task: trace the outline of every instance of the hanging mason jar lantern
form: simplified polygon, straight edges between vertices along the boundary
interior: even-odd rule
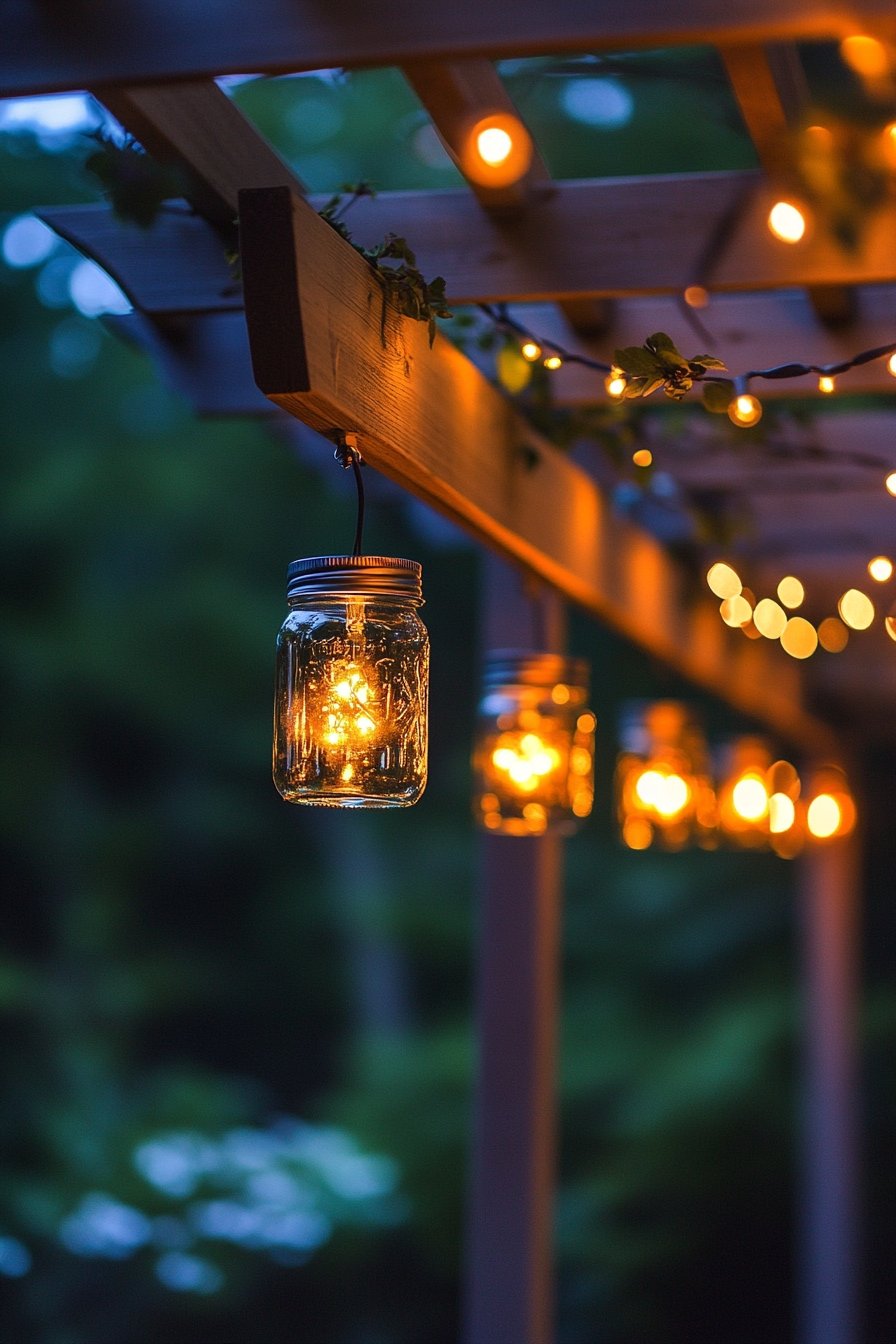
[[[513,835],[536,835],[551,831],[570,834],[592,810],[593,796],[595,716],[588,707],[588,669],[586,661],[545,652],[499,651],[489,655],[484,669],[482,698],[479,705],[473,763],[475,779],[474,808],[478,821],[486,830]]]
[[[716,808],[714,791],[708,773],[705,741],[695,718],[682,703],[671,701],[629,705],[623,715],[620,733],[622,749],[616,767],[617,813],[623,842],[631,849],[643,850],[655,843],[674,851],[693,841],[707,848],[715,845]]]
[[[423,794],[427,771],[427,704],[429,652],[427,632],[416,610],[422,603],[421,564],[401,558],[353,555],[317,557],[293,561],[288,570],[288,614],[278,635],[275,696],[274,783],[288,802],[348,807],[411,806]]]
[[[761,737],[745,736],[729,742],[720,752],[721,760],[717,792],[719,829],[725,839],[736,846],[748,848],[767,848],[770,835],[770,793],[768,775],[772,764],[771,753],[765,741]]]
[[[356,436],[339,431],[335,456],[345,469],[352,467],[357,490],[357,521],[352,555],[315,557],[293,561],[288,568],[287,600],[290,609],[277,638],[274,720],[273,775],[278,792],[289,802],[337,807],[396,807],[413,805],[423,793],[427,775],[429,641],[417,609],[423,604],[420,563],[409,559],[361,555],[364,514],[364,491]]]

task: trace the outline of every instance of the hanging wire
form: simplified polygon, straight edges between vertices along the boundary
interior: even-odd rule
[[[357,445],[357,435],[339,432],[334,456],[344,469],[353,469],[357,493],[357,517],[352,556],[357,558],[362,552],[362,542],[365,508],[364,486],[361,472],[362,458]]]

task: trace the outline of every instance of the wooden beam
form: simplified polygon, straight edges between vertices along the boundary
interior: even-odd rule
[[[760,163],[773,189],[789,195],[791,169],[789,148],[792,129],[809,104],[810,92],[796,44],[783,43],[775,46],[752,44],[723,48],[721,53],[742,117],[756,148]],[[854,289],[834,284],[813,284],[807,291],[818,321],[829,327],[846,327],[855,321],[857,308]]]
[[[682,577],[656,540],[616,519],[592,479],[537,435],[462,354],[441,339],[429,350],[425,327],[384,310],[381,288],[372,270],[308,205],[282,188],[241,192],[240,221],[247,319],[256,381],[272,401],[323,433],[340,429],[358,433],[367,461],[456,521],[495,550],[520,563],[670,665],[793,741],[824,742],[824,749],[836,749],[828,730],[801,707],[799,671],[755,642],[732,646],[713,603],[686,604]]]
[[[556,183],[550,200],[538,198],[507,230],[483,213],[468,192],[386,193],[371,201],[360,199],[352,209],[352,235],[369,246],[391,230],[409,237],[425,275],[444,274],[452,301],[457,305],[501,301],[531,303],[592,297],[680,294],[692,279],[704,236],[733,201],[744,200],[744,219],[710,278],[714,302],[702,318],[711,326],[722,307],[715,297],[740,292],[799,288],[831,279],[840,284],[896,284],[896,256],[890,240],[896,235],[896,206],[885,208],[871,222],[866,247],[852,256],[819,239],[791,249],[774,243],[761,221],[762,209],[748,198],[760,186],[755,174],[719,174]],[[239,306],[223,247],[201,219],[167,208],[148,232],[117,222],[104,205],[43,208],[39,214],[68,239],[107,268],[146,311],[199,311]],[[236,204],[238,178],[226,187]],[[324,204],[325,197],[311,197],[313,206]]]
[[[556,1059],[564,844],[558,835],[520,837],[485,834],[481,837],[479,866],[480,928],[477,974],[477,1054],[470,1178],[463,1338],[466,1344],[549,1344],[554,1336],[553,1242],[556,1124]],[[482,642],[486,651],[531,646],[527,637],[532,621],[532,600],[523,593],[520,578],[493,556],[486,556],[481,583],[483,595]],[[565,651],[565,620],[561,604],[553,594],[541,599],[545,651]]]
[[[860,899],[860,849],[856,835],[828,845],[808,847],[798,861],[801,924],[800,933],[804,1003],[801,1187],[798,1338],[801,1344],[854,1344],[859,1339],[858,1300],[859,1156],[857,1014],[857,964],[856,925]]]
[[[701,43],[729,43],[840,37],[869,28],[893,32],[891,0],[821,0],[731,0],[723,7],[711,0],[697,0],[675,9],[656,0],[631,0],[626,5],[606,6],[519,0],[509,18],[505,7],[476,0],[454,0],[454,4],[425,5],[416,0],[393,0],[387,19],[365,0],[344,0],[339,6],[307,0],[253,0],[250,22],[243,0],[210,0],[200,7],[190,0],[71,0],[48,11],[45,0],[8,0],[4,8],[4,39],[0,49],[0,94],[8,96],[119,83],[137,83],[221,74],[398,65],[416,59],[486,56],[490,58]]]
[[[468,192],[394,193],[359,201],[352,211],[352,233],[360,239],[375,239],[398,227],[412,242],[423,272],[446,275],[452,300],[458,304],[486,300],[541,301],[650,293],[678,294],[697,279],[706,240],[729,211],[740,213],[729,243],[709,273],[700,278],[715,293],[798,287],[820,284],[867,284],[896,281],[896,257],[891,242],[896,230],[896,204],[879,210],[869,220],[864,245],[856,254],[847,253],[820,233],[790,248],[771,238],[765,222],[770,202],[757,173],[721,173],[556,182],[550,195],[537,195],[523,214],[501,224],[482,212]]]
[[[471,129],[482,117],[499,113],[508,114],[525,124],[492,63],[484,58],[450,62],[426,60],[406,62],[402,72],[430,118],[447,151],[461,173],[466,177],[477,200],[487,209],[507,210],[524,206],[534,190],[549,185],[550,174],[533,140],[533,156],[527,175],[504,189],[485,186],[471,180],[464,169],[464,149]]]
[[[525,177],[503,188],[485,186],[471,179],[464,162],[464,151],[471,129],[486,115],[505,114],[526,125],[491,61],[469,60],[461,62],[419,61],[405,64],[403,73],[421,102],[452,159],[465,177],[480,205],[492,213],[497,229],[508,221],[510,213],[525,210],[538,192],[549,194],[553,190],[549,171],[528,128],[533,148],[532,159]],[[583,297],[560,301],[564,317],[572,330],[592,334],[605,329],[609,321],[609,306],[604,300]]]
[[[208,79],[169,85],[93,87],[97,97],[156,160],[162,163],[173,163],[185,169],[189,179],[186,195],[203,216],[217,226],[229,229],[235,223],[236,192],[240,187],[286,185],[296,192],[304,192],[303,184],[216,84]]]

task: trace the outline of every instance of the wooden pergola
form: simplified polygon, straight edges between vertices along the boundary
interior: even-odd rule
[[[774,242],[764,224],[782,139],[807,99],[796,44],[865,32],[896,41],[896,14],[883,0],[844,5],[795,0],[700,1],[675,11],[648,0],[617,7],[553,4],[427,6],[397,0],[385,14],[355,0],[334,7],[305,0],[254,0],[250,16],[237,1],[70,0],[50,13],[40,0],[11,0],[0,55],[0,94],[14,96],[88,88],[157,159],[187,170],[190,210],[164,213],[147,233],[120,223],[106,205],[44,209],[41,216],[114,275],[135,306],[121,323],[171,371],[201,409],[238,413],[258,409],[259,393],[318,431],[356,433],[366,462],[458,523],[504,561],[542,581],[556,597],[545,600],[555,646],[562,644],[562,599],[577,604],[695,683],[757,720],[816,762],[845,759],[844,725],[877,728],[894,707],[893,684],[879,643],[826,664],[797,665],[763,639],[750,642],[723,627],[713,600],[692,600],[678,566],[654,537],[617,517],[594,478],[538,434],[466,357],[440,337],[430,350],[425,327],[390,312],[381,333],[381,292],[371,267],[319,217],[301,182],[214,82],[219,75],[398,65],[457,163],[468,126],[487,112],[515,110],[493,62],[502,57],[712,44],[720,53],[761,167],[757,171],[553,182],[536,149],[528,174],[512,187],[385,195],[358,204],[352,227],[374,238],[401,223],[426,273],[446,275],[453,303],[554,304],[540,329],[600,355],[680,324],[676,297],[697,280],[711,288],[719,353],[744,370],[799,359],[825,365],[895,340],[896,204],[877,210],[857,251],[845,252],[820,233],[793,249]],[[551,1217],[554,1048],[562,845],[553,837],[483,841],[479,1009],[480,1055],[471,1192],[466,1324],[467,1344],[547,1344],[551,1337]],[[807,852],[800,862],[809,1011],[806,1054],[804,1344],[846,1344],[855,1337],[855,1147],[851,1018],[857,854],[854,840]],[[773,481],[732,452],[681,462],[681,477],[690,488],[738,488],[756,517],[751,574],[768,587],[785,560],[834,601],[843,581],[892,537],[891,508],[880,479],[837,454],[856,440],[896,470],[890,408],[825,421],[826,458],[778,463]],[[485,599],[486,640],[506,645],[516,600],[498,575]],[[879,359],[851,371],[843,391],[894,393],[896,386]],[[595,400],[595,376],[571,367],[558,385],[569,403]],[[238,213],[243,285],[234,287],[220,239]],[[816,379],[804,378],[779,389],[818,396]],[[707,240],[725,231],[706,274]],[[833,705],[836,720],[812,710]]]

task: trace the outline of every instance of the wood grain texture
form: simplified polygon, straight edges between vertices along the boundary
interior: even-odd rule
[[[791,739],[834,752],[836,746],[826,728],[802,708],[799,669],[757,643],[731,644],[713,603],[685,603],[683,577],[656,540],[615,518],[594,481],[527,426],[508,403],[461,353],[439,338],[430,351],[424,326],[388,313],[382,326],[382,293],[372,270],[306,204],[282,188],[241,192],[240,215],[247,317],[255,376],[260,388],[277,404],[318,430],[357,432],[366,460],[499,552],[520,563],[670,665]],[[291,359],[282,354],[284,341],[297,347]]]
[[[4,39],[0,47],[0,94],[9,95],[89,87],[99,84],[183,79],[222,73],[279,72],[339,67],[398,65],[416,59],[482,56],[497,57],[702,43],[728,43],[839,37],[861,30],[893,31],[891,0],[859,0],[854,4],[800,0],[731,0],[722,7],[713,0],[693,0],[685,6],[671,7],[656,0],[636,0],[617,6],[587,4],[572,0],[546,5],[539,0],[519,0],[509,16],[505,4],[468,0],[440,5],[422,4],[417,0],[392,0],[386,22],[381,11],[364,0],[344,0],[339,6],[306,0],[254,0],[249,11],[242,0],[130,0],[70,0],[54,6],[51,21],[45,0],[5,0]]]

